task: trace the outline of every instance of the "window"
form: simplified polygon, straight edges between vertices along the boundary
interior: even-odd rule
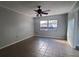
[[[49,24],[48,27],[51,28],[57,28],[57,20],[49,20]]]
[[[47,20],[43,21],[40,21],[40,30],[47,30]]]
[[[43,20],[41,21],[40,22],[40,30],[50,30],[58,28],[57,27],[57,20]]]
[[[47,27],[47,21],[40,21],[40,27]]]

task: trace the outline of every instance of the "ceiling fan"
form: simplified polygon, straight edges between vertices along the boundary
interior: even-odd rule
[[[42,14],[48,15],[47,11],[51,11],[49,10],[42,11],[41,6],[40,5],[36,7],[39,9],[35,10],[34,11],[38,14],[35,16],[42,16]]]

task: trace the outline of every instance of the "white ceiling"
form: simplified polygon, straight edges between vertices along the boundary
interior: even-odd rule
[[[4,1],[5,2],[1,1],[0,2],[0,6],[2,6],[6,8],[10,9],[16,12],[27,15],[28,16],[34,17],[35,16],[35,12],[33,10],[37,9],[38,4],[39,5],[43,6],[41,8],[44,10],[50,9],[51,11],[50,10],[49,15],[53,15],[67,13],[69,10],[70,12],[70,10],[75,2],[76,1],[29,1],[31,2],[27,1],[6,1],[8,2]]]

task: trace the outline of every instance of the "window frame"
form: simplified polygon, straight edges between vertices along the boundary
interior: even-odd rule
[[[52,25],[52,27],[49,27],[50,23],[49,23],[51,20],[40,20],[40,23],[41,21],[47,21],[47,27],[44,29],[44,27],[40,27],[40,30],[46,30],[47,32],[48,30],[54,30],[54,29],[57,29],[58,26],[58,20],[52,20],[52,23],[53,21],[56,21],[56,25],[55,25],[56,27],[53,27],[54,25]],[[41,23],[40,26],[41,26]],[[53,23],[53,24],[55,24]]]

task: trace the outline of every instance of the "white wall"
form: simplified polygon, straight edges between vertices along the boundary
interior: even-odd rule
[[[79,28],[78,24],[79,14],[78,16],[79,11],[78,13],[79,8],[78,5],[79,7],[79,2],[77,2],[73,8],[68,14],[68,25],[67,34],[67,38],[68,42],[72,48],[77,48],[75,47],[79,45],[79,35],[78,26]]]
[[[65,38],[66,40],[66,32],[67,26],[66,28],[67,24],[67,14],[63,14],[59,15],[50,16],[42,17],[38,17],[34,18],[34,22],[35,28],[34,27],[35,33],[36,36],[47,37],[56,38],[60,38],[64,39]],[[54,29],[50,31],[40,31],[40,20],[58,20],[57,29]]]
[[[68,15],[68,23],[67,34],[67,38],[68,42],[72,48],[75,48],[76,44],[76,36],[77,26],[76,28],[77,24],[77,21],[76,23],[77,19],[77,11],[73,12],[70,12]]]
[[[12,44],[20,41],[24,39],[26,39],[33,36],[33,31],[34,33],[33,26],[33,21],[31,17],[26,16],[22,14],[20,14],[16,12],[15,12],[3,7],[0,7],[0,49]]]
[[[77,34],[76,42],[76,46],[79,47],[79,1],[78,1],[74,8],[74,10],[75,8],[78,14],[77,19],[78,17],[77,22],[77,30],[76,34]]]
[[[79,9],[78,11],[78,17],[77,28],[77,45],[79,48]]]

